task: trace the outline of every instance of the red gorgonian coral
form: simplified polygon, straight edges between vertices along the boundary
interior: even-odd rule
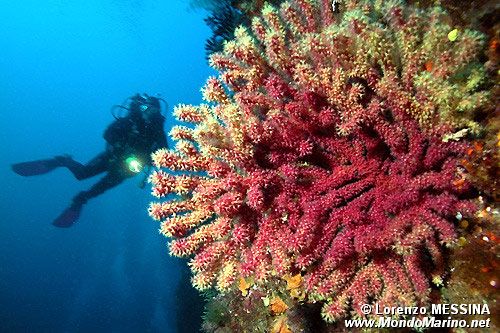
[[[405,31],[403,8],[393,3],[377,10],[364,1],[350,1],[337,28],[329,27],[335,21],[330,6],[298,0],[283,3],[280,13],[269,6],[263,10],[263,19],[254,20],[252,36],[242,28],[236,32],[237,41],[227,43],[224,54],[212,55],[212,64],[221,71],[221,79],[210,78],[203,92],[206,100],[215,104],[176,107],[175,113],[178,119],[192,123],[193,127],[177,126],[170,134],[178,142],[175,150],[160,150],[152,156],[157,167],[178,171],[173,175],[159,169],[152,174],[153,194],[159,198],[175,193],[167,201],[150,204],[150,215],[162,222],[161,233],[174,238],[170,245],[170,253],[177,256],[194,256],[190,262],[195,288],[206,289],[215,284],[220,291],[231,288],[238,277],[253,276],[257,282],[302,272],[307,301],[324,301],[323,316],[328,322],[343,317],[352,308],[360,314],[360,305],[376,301],[384,305],[428,305],[431,279],[438,285],[444,275],[443,245],[455,240],[454,220],[457,212],[465,215],[474,208],[463,195],[470,189],[458,163],[464,152],[464,143],[442,141],[444,131],[455,128],[429,109],[431,102],[418,89],[431,89],[411,80],[422,70],[415,67],[422,59],[405,59],[410,50],[387,53],[380,48],[396,45],[390,34],[367,16],[368,9],[383,11],[389,23]],[[418,26],[426,18],[413,15],[409,23]],[[441,27],[436,14],[430,14],[432,28]],[[447,68],[435,74],[445,81]],[[425,106],[426,116],[419,115],[419,108]]]

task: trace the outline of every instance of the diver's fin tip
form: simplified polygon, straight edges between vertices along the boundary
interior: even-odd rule
[[[41,160],[26,162],[16,163],[11,165],[11,169],[17,174],[26,177],[39,175],[47,173],[53,170],[59,166],[54,159],[45,159]]]
[[[78,219],[79,218],[82,207],[83,206],[71,206],[68,208],[52,222],[52,226],[53,225],[60,228],[68,228],[72,226]]]

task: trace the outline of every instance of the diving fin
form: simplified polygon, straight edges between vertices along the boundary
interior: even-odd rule
[[[44,174],[49,172],[62,165],[61,164],[56,157],[51,159],[47,159],[27,162],[16,163],[11,166],[13,171],[18,174],[22,176],[32,176]]]
[[[73,204],[75,205],[72,205],[64,211],[54,220],[52,224],[57,227],[63,228],[67,228],[72,226],[78,219],[83,206],[82,204],[77,205]]]

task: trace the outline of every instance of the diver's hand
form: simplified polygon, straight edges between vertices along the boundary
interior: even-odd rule
[[[144,189],[145,186],[147,182],[149,175],[150,167],[148,166],[144,169],[143,173],[143,177],[142,177],[140,182],[137,184],[139,188]]]

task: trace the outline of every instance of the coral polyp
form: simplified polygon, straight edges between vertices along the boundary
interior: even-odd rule
[[[323,302],[322,315],[328,323],[349,316],[351,311],[362,317],[361,304],[376,302],[384,305],[429,306],[432,282],[439,286],[447,275],[443,248],[456,242],[455,217],[471,215],[475,208],[470,199],[471,187],[461,163],[469,147],[460,139],[480,131],[473,117],[487,104],[489,94],[481,89],[485,74],[476,58],[482,43],[481,34],[463,28],[452,41],[447,35],[455,29],[447,23],[446,14],[438,7],[425,11],[406,6],[397,1],[347,1],[334,12],[330,1],[284,1],[279,9],[267,5],[252,23],[252,29],[237,28],[234,41],[226,42],[223,52],[211,55],[210,62],[221,74],[209,79],[202,92],[207,103],[199,106],[181,105],[175,109],[176,118],[191,125],[175,127],[170,134],[177,144],[174,150],[160,150],[153,155],[155,166],[176,172],[155,171],[150,177],[154,195],[167,201],[150,204],[150,215],[161,222],[161,232],[170,238],[170,254],[189,258],[195,287],[203,291],[214,286],[220,291],[235,290],[242,278],[251,278],[257,289],[272,280],[298,275],[303,283],[293,291],[302,302]]]

